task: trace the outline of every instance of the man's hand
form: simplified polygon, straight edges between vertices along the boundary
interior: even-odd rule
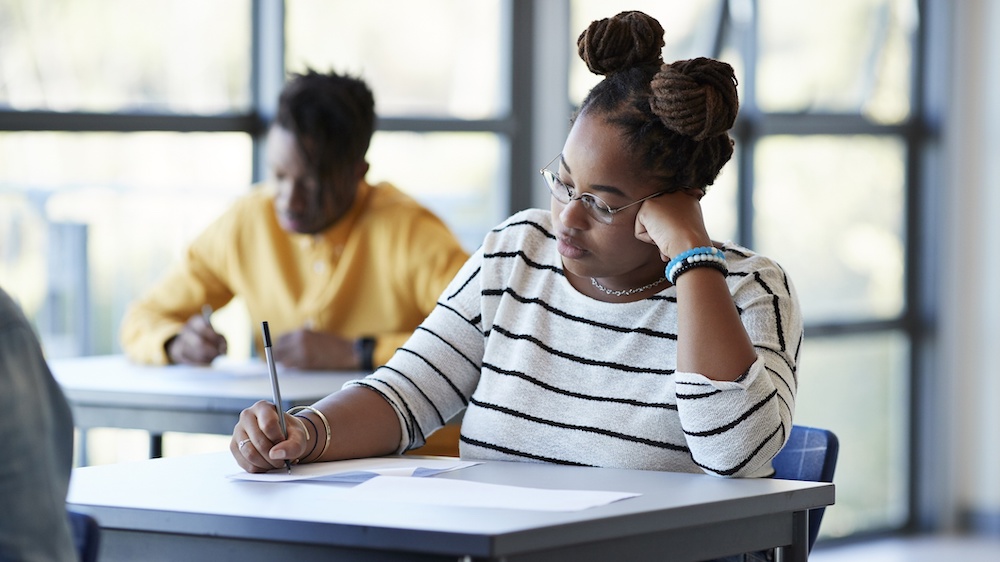
[[[285,367],[307,370],[356,370],[360,368],[360,358],[356,356],[354,342],[331,333],[313,331],[308,329],[300,329],[280,336],[272,346],[273,359]]]
[[[168,342],[166,346],[166,351],[171,363],[180,364],[205,365],[209,364],[218,356],[227,353],[227,343],[225,338],[214,330],[210,322],[202,315],[195,315],[190,318],[181,329],[180,333]]]

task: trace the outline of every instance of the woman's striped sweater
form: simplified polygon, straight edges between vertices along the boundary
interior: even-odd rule
[[[461,457],[706,473],[724,476],[768,476],[773,472],[770,462],[786,440],[792,424],[796,386],[796,371],[803,330],[796,294],[789,280],[777,263],[728,242],[724,247],[729,269],[727,282],[758,357],[747,373],[736,382],[713,381],[697,373],[676,372],[677,311],[675,286],[641,301],[621,304],[598,301],[577,292],[565,278],[548,212],[536,209],[519,212],[491,232],[439,299],[437,307],[389,362],[366,378],[348,384],[366,386],[380,393],[397,411],[403,435],[400,451],[421,445],[425,437],[466,408],[461,430]]]

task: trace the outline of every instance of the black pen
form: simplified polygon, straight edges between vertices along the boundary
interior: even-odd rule
[[[268,325],[267,321],[262,321],[262,327],[265,355],[270,377],[274,404],[279,420],[280,427],[283,438],[287,439],[287,431],[282,409],[281,402],[280,392],[275,365],[272,355],[271,348],[271,342]],[[291,474],[291,462],[286,459],[285,464],[288,474]]]

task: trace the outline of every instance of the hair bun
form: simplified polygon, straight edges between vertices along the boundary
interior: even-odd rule
[[[732,68],[729,64],[716,60],[702,57],[689,60],[678,61],[662,67],[651,82],[652,95],[650,101],[651,108],[667,128],[700,141],[725,133],[733,127],[738,111],[739,105],[736,87],[737,82]]]
[[[641,65],[662,65],[662,50],[665,44],[663,39],[664,31],[658,20],[638,11],[627,11],[610,18],[593,21],[579,37],[577,43],[579,55],[593,73],[600,75],[607,75],[614,72]]]

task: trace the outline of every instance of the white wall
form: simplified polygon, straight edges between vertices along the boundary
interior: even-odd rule
[[[952,4],[954,26],[948,108],[944,122],[945,158],[942,183],[927,187],[938,190],[934,197],[942,206],[945,232],[939,232],[941,247],[940,324],[941,361],[937,374],[941,381],[933,387],[941,393],[943,413],[939,418],[946,426],[937,444],[942,462],[947,462],[948,481],[941,482],[949,491],[952,515],[984,515],[1000,522],[1000,262],[991,249],[1000,242],[1000,3],[993,0],[965,0]]]

